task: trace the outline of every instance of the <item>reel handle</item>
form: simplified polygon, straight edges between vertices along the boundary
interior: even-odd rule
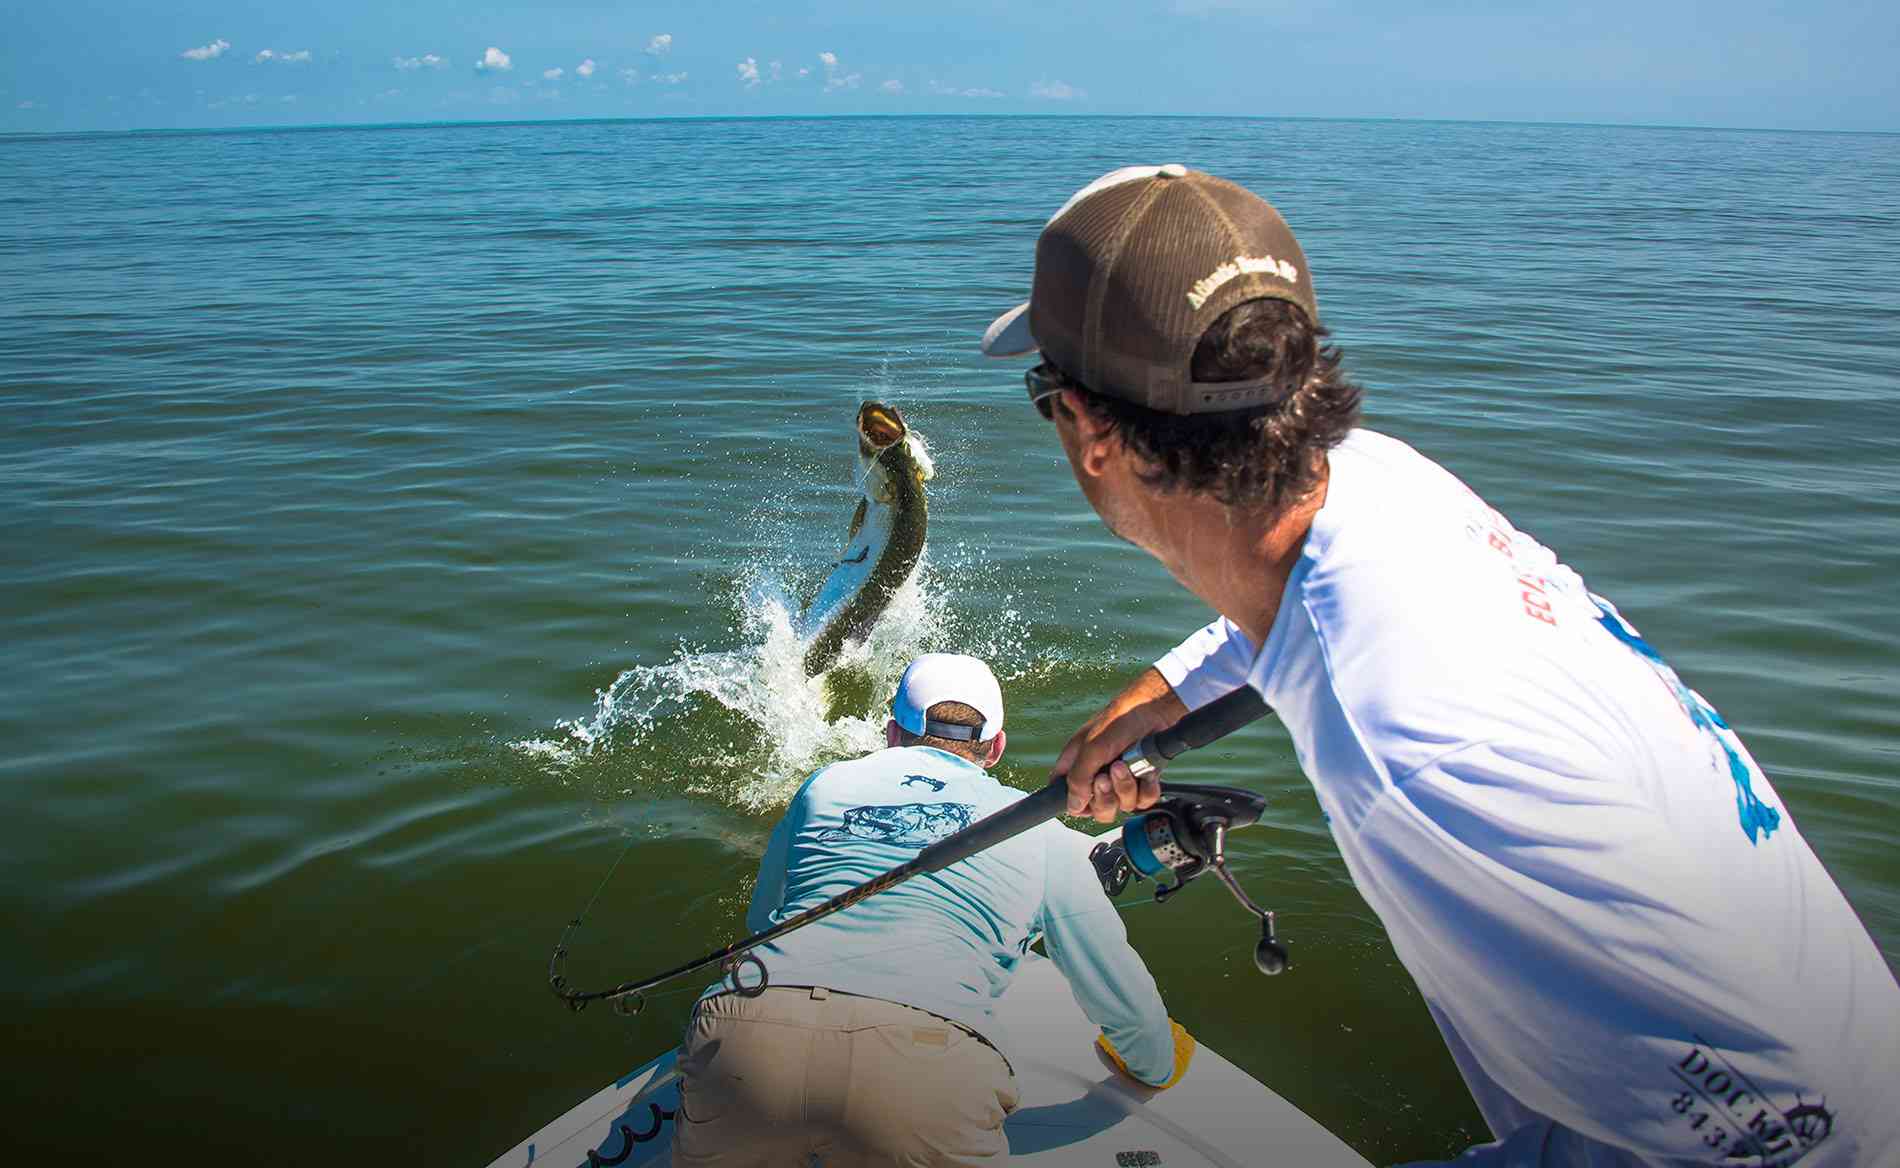
[[[1264,975],[1273,976],[1285,971],[1290,965],[1290,957],[1285,947],[1270,936],[1263,936],[1256,946],[1254,956],[1255,963],[1258,971]]]

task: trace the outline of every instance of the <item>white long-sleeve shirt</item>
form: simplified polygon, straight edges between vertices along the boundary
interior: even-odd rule
[[[993,1008],[1037,935],[1087,1017],[1103,1030],[1134,1075],[1153,1085],[1167,1082],[1174,1070],[1172,1029],[1154,980],[1127,940],[1126,930],[1086,856],[1094,840],[1052,820],[941,871],[921,876],[757,949],[772,984],[816,986],[898,1002],[959,1022],[992,1041],[1008,1058],[1011,1037],[994,1025]],[[972,763],[934,747],[892,748],[828,767],[806,780],[770,837],[748,913],[748,928],[758,932],[910,860],[926,846],[1024,797]]]
[[[1735,734],[1583,580],[1443,469],[1398,441],[1361,429],[1331,453],[1329,486],[1264,646],[1222,618],[1190,637],[1156,665],[1190,709],[1245,683],[1259,691],[1284,722],[1356,887],[1381,919],[1499,1143],[1484,1162],[1607,1166],[1637,1163],[1823,1167],[1900,1163],[1900,989],[1880,952]]]

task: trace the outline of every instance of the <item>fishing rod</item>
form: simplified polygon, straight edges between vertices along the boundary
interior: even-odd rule
[[[1112,899],[1133,879],[1154,879],[1156,902],[1165,902],[1194,878],[1210,870],[1263,925],[1254,960],[1262,973],[1275,974],[1288,967],[1287,952],[1274,935],[1274,913],[1256,907],[1226,866],[1225,844],[1228,831],[1257,823],[1266,806],[1263,797],[1240,788],[1179,784],[1164,788],[1159,802],[1125,821],[1119,841],[1098,843],[1089,855],[1106,892]],[[935,873],[1065,813],[1067,804],[1067,782],[1060,777],[1042,789],[923,849],[915,858],[760,932],[653,976],[595,991],[571,988],[563,973],[568,940],[583,918],[570,920],[550,958],[548,980],[552,992],[576,1012],[597,999],[612,1001],[618,1012],[632,1017],[645,1007],[645,991],[696,970],[717,966],[732,991],[749,997],[762,993],[770,979],[754,949],[923,874]],[[1138,778],[1155,775],[1179,754],[1222,738],[1271,711],[1251,686],[1242,686],[1137,743],[1121,756]],[[747,983],[740,973],[748,964],[758,972],[757,983]],[[1173,883],[1162,883],[1163,873],[1173,873]]]

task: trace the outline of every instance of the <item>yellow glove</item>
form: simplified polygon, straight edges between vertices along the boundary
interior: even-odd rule
[[[1095,1043],[1106,1055],[1121,1074],[1140,1085],[1154,1089],[1164,1089],[1174,1086],[1185,1074],[1197,1045],[1195,1039],[1177,1022],[1170,1019],[1173,1041],[1174,1053],[1172,1074],[1166,1081],[1158,1085],[1145,1082],[1132,1074],[1105,1034],[1099,1034]]]

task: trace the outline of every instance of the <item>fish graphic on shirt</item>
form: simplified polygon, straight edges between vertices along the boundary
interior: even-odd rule
[[[833,843],[855,838],[907,847],[924,847],[968,827],[973,821],[975,808],[971,804],[944,802],[940,803],[915,803],[887,806],[873,805],[850,808],[843,813],[841,826],[824,830],[816,835],[817,842]]]

